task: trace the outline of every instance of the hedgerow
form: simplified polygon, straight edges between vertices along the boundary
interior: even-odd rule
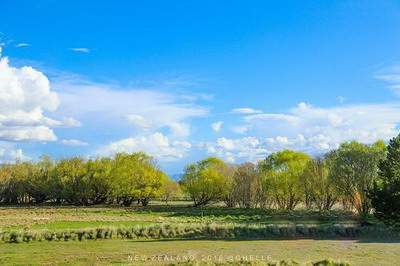
[[[18,243],[36,241],[77,241],[90,240],[113,239],[220,239],[271,239],[312,238],[349,238],[393,236],[397,237],[397,233],[391,231],[385,227],[376,225],[372,226],[362,226],[351,224],[318,225],[304,224],[265,225],[259,224],[250,225],[232,224],[193,224],[189,225],[185,224],[165,224],[161,225],[140,226],[128,227],[103,227],[74,230],[57,230],[53,231],[45,230],[26,230],[6,231],[0,232],[0,241],[8,243]]]

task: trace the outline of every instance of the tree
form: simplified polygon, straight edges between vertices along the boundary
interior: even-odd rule
[[[50,199],[51,195],[51,180],[53,177],[55,169],[55,162],[51,160],[51,158],[47,156],[43,156],[36,164],[32,164],[30,174],[26,181],[26,190],[30,197],[34,199],[35,203],[42,203]]]
[[[211,157],[196,163],[188,165],[185,170],[182,180],[183,187],[193,201],[195,206],[199,206],[206,205],[213,201],[222,200],[231,188],[227,186],[227,179],[224,174],[227,167],[223,161],[217,158]]]
[[[0,188],[1,202],[8,204],[12,204],[29,203],[29,195],[26,193],[27,179],[32,173],[32,164],[28,162],[18,162],[14,164],[7,164],[3,165],[0,169]]]
[[[86,164],[87,171],[85,179],[86,184],[87,188],[87,194],[88,201],[92,204],[100,204],[105,202],[109,197],[111,193],[111,181],[112,163],[112,159],[108,158],[100,158],[93,160],[89,160]]]
[[[144,206],[146,206],[151,198],[159,195],[161,191],[162,181],[167,177],[162,171],[157,168],[151,157],[141,152],[131,154],[123,153],[116,154],[113,164],[112,171],[113,182],[112,183],[113,195],[117,200],[117,201],[125,206],[130,206],[135,199]]]
[[[329,177],[329,171],[328,162],[323,159],[311,159],[308,163],[304,170],[303,174],[301,176],[301,182],[304,190],[305,202],[307,208],[311,208],[314,204],[320,211],[325,210],[330,210],[336,202],[338,197],[335,184]]]
[[[302,152],[298,152],[289,150],[283,150],[283,151],[270,154],[261,165],[263,170],[265,186],[268,187],[268,191],[272,194],[275,204],[281,209],[293,210],[298,204],[302,200],[303,192],[300,181],[300,178],[306,166],[310,159],[308,155]]]
[[[330,177],[337,186],[337,191],[341,193],[341,196],[348,200],[360,215],[364,215],[369,213],[371,208],[371,202],[368,196],[375,180],[378,175],[378,164],[385,156],[385,146],[383,142],[379,141],[371,145],[362,144],[358,142],[352,141],[341,145],[338,149],[332,152],[328,156],[328,158],[331,162],[330,173]]]
[[[383,219],[388,222],[396,222],[400,221],[400,134],[396,137],[391,139],[387,148],[387,155],[386,159],[381,161],[379,165],[379,177],[375,180],[373,188],[370,195],[372,206],[375,210],[375,213],[378,217]]]
[[[61,188],[61,194],[59,197],[65,201],[70,204],[82,205],[86,205],[89,203],[88,190],[88,183],[86,179],[87,175],[87,166],[85,161],[81,158],[77,157],[67,159],[63,159],[59,161],[55,168],[55,174],[57,177],[57,186]]]
[[[261,186],[261,182],[259,173],[258,169],[256,165],[252,163],[243,163],[237,167],[233,178],[234,180],[234,184],[232,189],[233,193],[234,202],[240,206],[238,207],[251,208],[257,206],[260,202]]]
[[[160,198],[168,205],[169,201],[174,198],[179,197],[181,194],[181,190],[179,184],[173,180],[170,179],[170,178],[166,178],[168,179],[164,180],[161,188]]]

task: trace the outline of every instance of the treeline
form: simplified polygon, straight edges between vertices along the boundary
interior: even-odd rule
[[[168,200],[180,187],[158,168],[152,158],[143,153],[125,154],[121,153],[112,158],[101,158],[90,160],[86,160],[77,157],[55,161],[48,157],[43,157],[37,162],[18,162],[14,164],[5,164],[0,167],[0,203],[7,204],[41,203],[48,202],[63,204],[83,205],[112,203],[128,206],[136,201],[144,206],[148,204],[150,199],[156,197]]]
[[[273,153],[257,164],[247,163],[236,165],[228,164],[218,158],[209,158],[187,166],[181,183],[184,190],[191,198],[196,206],[206,205],[212,202],[223,201],[230,207],[259,208],[272,208],[292,210],[301,205],[308,209],[329,210],[335,206],[339,206],[347,210],[354,210],[361,215],[369,214],[374,209],[377,215],[384,218],[399,220],[400,216],[400,135],[390,141],[387,147],[382,140],[370,145],[363,144],[355,141],[344,143],[338,148],[318,158],[312,158],[306,153],[288,150]]]
[[[88,205],[93,204],[120,204],[128,207],[134,202],[146,206],[150,200],[155,198],[167,201],[180,196],[190,198],[196,206],[203,206],[215,202],[223,202],[229,207],[256,208],[271,208],[292,210],[299,206],[326,211],[338,205],[347,210],[355,210],[361,215],[369,214],[373,209],[378,216],[389,219],[400,220],[400,135],[391,140],[387,147],[382,140],[370,145],[354,142],[343,143],[340,147],[318,158],[312,158],[306,153],[288,150],[273,153],[257,163],[245,163],[238,165],[229,164],[220,159],[212,157],[187,166],[179,184],[162,172],[152,158],[141,152],[130,154],[120,153],[111,158],[101,158],[86,160],[76,157],[56,161],[46,156],[35,162],[19,162],[12,164],[5,164],[0,167],[0,204],[38,204],[46,202],[61,204]]]

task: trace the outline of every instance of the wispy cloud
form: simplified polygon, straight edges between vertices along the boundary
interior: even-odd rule
[[[74,48],[70,48],[68,49],[74,52],[81,53],[90,53],[91,50],[89,48],[83,47],[78,47]]]
[[[86,146],[89,144],[86,142],[75,139],[64,139],[60,141],[62,142],[61,143],[68,146],[77,147]]]
[[[384,81],[388,84],[387,87],[393,91],[397,96],[400,96],[400,65],[395,65],[381,71],[377,74],[375,76],[376,79]]]
[[[15,46],[15,47],[19,48],[23,48],[28,47],[31,45],[28,43],[17,43]]]
[[[238,114],[255,114],[262,113],[262,111],[261,110],[257,110],[252,108],[248,108],[247,107],[243,108],[236,108],[231,110],[231,113]]]

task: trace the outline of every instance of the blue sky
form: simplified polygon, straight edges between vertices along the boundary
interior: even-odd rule
[[[120,1],[114,3],[82,1],[14,1],[3,0],[1,6],[0,29],[1,56],[0,73],[0,137],[0,160],[35,159],[43,153],[59,158],[75,155],[87,157],[111,155],[116,152],[144,150],[157,158],[161,167],[171,174],[180,173],[186,163],[207,156],[219,156],[231,162],[256,161],[270,153],[285,148],[301,150],[314,154],[321,154],[336,147],[342,141],[355,140],[370,143],[378,139],[386,140],[397,134],[400,121],[400,2],[394,1]]]

